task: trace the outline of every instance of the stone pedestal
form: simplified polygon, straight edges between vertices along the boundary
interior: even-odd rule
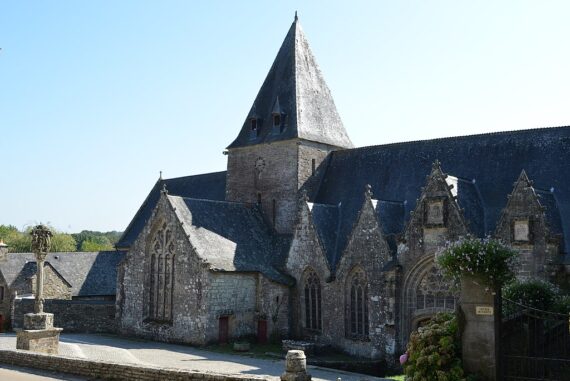
[[[500,296],[495,294],[475,278],[469,277],[461,277],[461,292],[460,303],[464,318],[464,327],[461,338],[462,344],[463,367],[467,373],[481,373],[485,379],[492,381],[497,380],[497,359],[499,340],[498,332],[500,321],[500,302],[498,303]]]
[[[306,368],[306,358],[305,353],[301,350],[288,350],[286,358],[286,370],[281,377],[281,381],[309,381],[312,379],[311,375],[307,373]]]
[[[17,349],[21,349],[50,354],[58,354],[59,336],[62,329],[53,327],[53,314],[47,313],[29,313],[24,316],[24,329],[17,331]]]

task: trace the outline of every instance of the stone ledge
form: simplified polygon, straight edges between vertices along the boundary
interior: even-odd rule
[[[248,381],[275,380],[275,377],[267,376],[239,375],[233,375],[196,371],[184,369],[155,367],[139,365],[114,363],[94,360],[89,360],[63,356],[38,353],[33,353],[26,351],[0,349],[0,362],[12,365],[51,371],[55,371],[105,380],[139,380],[143,381],[158,380],[189,381],[193,380],[212,381]]]

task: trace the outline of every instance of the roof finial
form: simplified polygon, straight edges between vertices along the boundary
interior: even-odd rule
[[[372,188],[370,184],[366,184],[365,187],[365,197],[367,197],[369,199],[373,198],[372,197]]]
[[[309,198],[306,189],[302,189],[300,195],[300,200],[304,202],[309,202]]]
[[[162,177],[162,170],[160,170],[159,173],[159,180],[160,180],[164,179]]]
[[[295,11],[294,22],[295,22],[299,21],[298,20],[297,10]]]

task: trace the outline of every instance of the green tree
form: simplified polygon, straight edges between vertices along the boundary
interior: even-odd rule
[[[106,236],[102,235],[103,236],[94,236],[84,240],[81,244],[80,251],[87,252],[98,251],[113,250],[113,246],[109,240]]]
[[[76,241],[71,234],[56,232],[53,236],[51,240],[51,252],[73,252],[77,251]]]

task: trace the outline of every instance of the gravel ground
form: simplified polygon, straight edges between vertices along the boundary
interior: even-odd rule
[[[138,340],[134,340],[107,335],[83,334],[62,334],[60,340],[60,354],[65,356],[130,364],[153,365],[162,367],[190,369],[205,372],[212,372],[228,374],[249,374],[274,376],[276,380],[284,371],[284,360],[268,360],[236,355],[211,352],[187,346]],[[309,373],[311,373],[314,381],[335,381],[340,378],[344,381],[379,381],[383,379],[370,376],[317,367],[308,366]],[[16,339],[15,334],[0,334],[0,348],[15,349]]]

